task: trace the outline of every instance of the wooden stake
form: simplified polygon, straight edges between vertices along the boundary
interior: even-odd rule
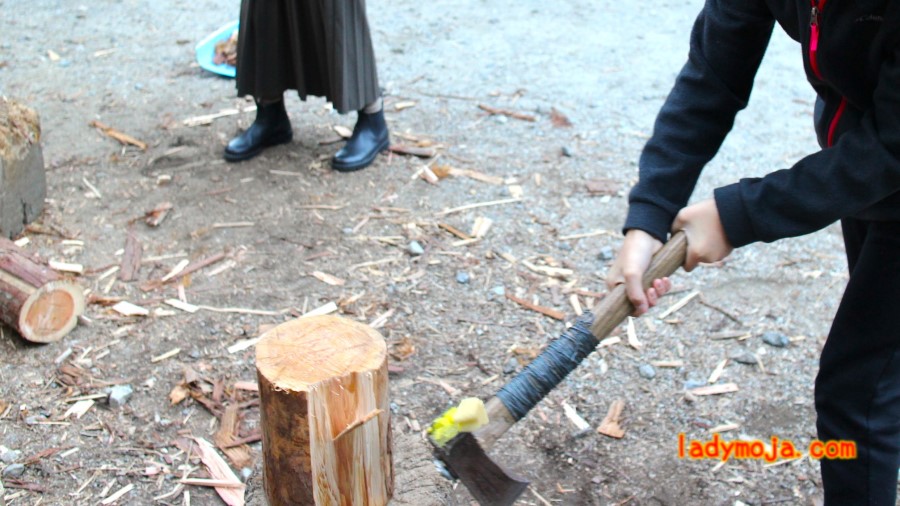
[[[379,333],[360,323],[334,316],[318,316],[288,321],[267,332],[257,345],[256,364],[260,391],[264,489],[270,506],[310,504],[331,505],[386,505],[393,492],[393,473],[386,343]]]
[[[74,328],[85,307],[85,301],[82,289],[75,283],[65,279],[53,271],[34,262],[12,242],[4,237],[0,237],[0,320],[17,330],[22,337],[29,341],[40,343],[46,343],[58,341]]]

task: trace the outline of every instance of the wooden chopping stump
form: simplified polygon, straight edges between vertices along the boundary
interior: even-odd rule
[[[393,488],[393,471],[386,344],[382,336],[368,326],[341,317],[320,316],[290,320],[267,332],[257,345],[256,362],[260,392],[263,445],[263,487],[270,506],[302,505],[335,506],[382,506],[389,502]]]
[[[40,140],[40,127],[38,115],[35,111],[19,103],[0,96],[0,236],[11,238],[21,233],[26,225],[36,219],[42,212],[46,195],[46,182]]]

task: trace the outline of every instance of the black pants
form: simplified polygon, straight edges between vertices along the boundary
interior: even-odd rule
[[[850,273],[849,281],[821,356],[815,391],[818,436],[821,441],[837,440],[855,441],[858,457],[851,460],[821,460],[821,466],[826,506],[894,506],[896,502],[900,451],[900,222],[873,222],[845,219],[842,223]]]

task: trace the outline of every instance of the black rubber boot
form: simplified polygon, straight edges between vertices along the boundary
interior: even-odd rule
[[[290,142],[292,138],[292,129],[283,100],[266,104],[258,104],[256,118],[252,125],[239,135],[230,141],[224,151],[225,160],[231,162],[246,160],[258,155],[263,149],[267,147]]]
[[[376,113],[369,114],[360,109],[358,113],[358,118],[351,137],[343,148],[336,153],[332,160],[332,165],[335,170],[342,172],[349,172],[362,169],[370,165],[380,152],[388,148],[389,144],[389,134],[382,109]]]

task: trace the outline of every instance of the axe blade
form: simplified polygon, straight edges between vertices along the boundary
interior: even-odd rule
[[[446,464],[449,469],[466,487],[481,506],[511,506],[529,485],[529,481],[511,473],[488,456],[476,439],[471,433],[461,433],[442,447],[435,447],[438,458]]]

